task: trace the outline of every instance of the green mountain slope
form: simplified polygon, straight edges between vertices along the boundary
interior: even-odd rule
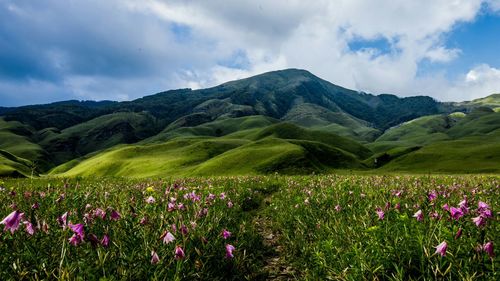
[[[500,130],[494,134],[483,136],[467,137],[456,140],[437,142],[424,147],[416,151],[409,153],[397,158],[381,168],[382,171],[429,172],[458,173],[500,173]]]
[[[252,128],[268,119],[260,117],[247,117],[238,119],[241,128],[251,128],[240,132],[250,133],[244,137],[232,138],[228,135],[222,137],[198,136],[194,137],[187,135],[177,136],[166,142],[145,142],[136,145],[120,146],[106,150],[88,158],[66,163],[52,170],[51,175],[74,176],[105,175],[138,177],[155,176],[163,176],[171,174],[188,176],[199,175],[222,174],[226,175],[268,173],[276,172],[285,173],[299,173],[324,172],[334,168],[363,168],[360,159],[372,153],[358,143],[330,133],[313,131],[292,124],[282,123],[274,124],[260,128]],[[204,127],[212,129],[218,125],[230,123],[234,125],[236,120],[232,119],[209,124]],[[194,130],[200,133],[205,131],[195,127]]]
[[[136,142],[150,134],[149,130],[151,126],[154,126],[155,119],[146,113],[120,112],[101,116],[96,118],[65,129],[61,131],[57,130],[46,130],[42,131],[43,138],[40,143],[50,154],[50,161],[55,164],[60,164],[75,158],[83,156],[89,153],[111,147],[118,144],[128,144]]]
[[[465,159],[473,154],[496,159],[495,137],[500,128],[500,95],[496,94],[477,100],[455,103],[441,103],[429,97],[422,96],[402,98],[387,94],[375,95],[350,90],[321,79],[306,71],[297,69],[286,69],[229,82],[211,88],[195,90],[183,89],[168,91],[126,102],[67,101],[49,104],[0,109],[0,148],[3,152],[0,164],[5,172],[25,175],[29,172],[68,175],[152,176],[169,174],[186,175],[329,172],[333,169],[355,169],[376,168],[389,171],[398,169],[423,170],[434,167],[438,172],[447,170],[432,162],[432,157],[422,157],[440,149],[438,145],[447,145],[442,158],[443,165],[461,167],[456,162],[460,158],[448,154],[458,155]],[[494,171],[495,164],[479,158],[473,161],[477,171]],[[475,143],[478,150],[465,149],[466,144]],[[419,165],[409,166],[412,160],[419,161]]]

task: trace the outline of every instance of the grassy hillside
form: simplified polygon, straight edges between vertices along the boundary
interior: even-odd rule
[[[76,175],[97,173],[105,175],[161,175],[168,173],[191,175],[266,173],[277,171],[284,173],[323,172],[340,168],[378,168],[393,163],[435,144],[464,140],[477,136],[483,136],[487,139],[500,129],[500,94],[462,103],[441,103],[429,97],[421,96],[402,98],[388,94],[376,95],[350,90],[330,83],[306,71],[298,69],[286,69],[228,82],[212,88],[195,90],[187,89],[172,90],[126,102],[67,101],[49,104],[0,109],[0,149],[20,159],[27,160],[38,171]],[[17,171],[20,166],[11,158],[3,161],[5,170]],[[449,151],[458,155],[467,156],[475,151]],[[474,138],[481,147],[483,138]]]
[[[301,173],[324,172],[334,168],[363,168],[360,159],[372,154],[369,150],[357,143],[331,133],[312,131],[292,124],[280,123],[258,128],[264,124],[275,122],[261,117],[246,117],[238,120],[223,120],[199,127],[176,129],[172,139],[166,142],[144,142],[140,144],[111,148],[93,156],[66,163],[52,170],[51,175],[76,176],[104,175],[139,177],[156,176],[163,176],[171,174],[188,176],[193,175],[209,175],[213,174],[232,175],[254,174],[279,172],[284,173]],[[212,134],[222,123],[226,133],[237,127],[244,129],[235,133],[248,133],[237,138],[230,134],[222,137],[211,137],[203,134]],[[192,132],[198,134],[193,137]]]
[[[381,168],[381,171],[427,172],[460,173],[500,173],[500,130],[491,135],[483,136],[468,137],[455,140],[437,142],[421,148],[397,158]]]
[[[35,168],[34,172],[35,174],[39,171],[45,169],[48,165],[45,161],[47,155],[44,149],[33,140],[37,138],[36,131],[32,128],[16,121],[6,121],[0,118],[0,175],[10,175],[14,176],[21,175],[27,175],[31,174],[31,167]]]
[[[142,143],[149,143],[166,141],[178,137],[195,137],[199,136],[206,137],[218,137],[228,135],[235,132],[253,129],[263,128],[272,124],[279,122],[279,121],[273,118],[258,115],[256,116],[248,116],[236,118],[224,118],[211,122],[205,123],[201,125],[189,127],[177,127],[170,126],[158,134],[141,142]]]
[[[40,134],[43,138],[40,143],[50,154],[50,160],[57,165],[85,155],[92,152],[108,148],[118,144],[128,144],[136,142],[151,134],[150,130],[154,125],[155,121],[153,117],[145,113],[120,112],[107,115],[101,116],[83,123],[67,128],[61,131],[44,129]]]

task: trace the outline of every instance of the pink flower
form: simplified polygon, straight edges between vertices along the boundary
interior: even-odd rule
[[[400,211],[401,207],[400,203],[399,202],[395,205],[395,209],[399,211]]]
[[[223,191],[220,195],[220,199],[224,200],[226,197],[225,191],[224,193]]]
[[[480,214],[486,218],[489,218],[493,217],[491,210],[483,210],[479,212],[481,213]]]
[[[226,258],[234,258],[233,252],[235,249],[235,247],[234,246],[230,244],[226,244],[225,249],[226,247]]]
[[[479,215],[479,216],[472,219],[472,220],[476,225],[478,227],[484,226],[486,223],[486,219],[481,215]]]
[[[185,254],[183,250],[180,246],[176,246],[175,251],[175,259],[180,260],[178,259],[183,259],[185,256]]]
[[[17,230],[22,219],[24,219],[24,213],[18,212],[20,211],[15,210],[2,220],[0,223],[5,225],[4,231],[10,230],[12,234]]]
[[[187,229],[186,225],[182,224],[184,225],[181,225],[180,232],[181,230],[182,235],[187,235],[188,233],[188,227]]]
[[[232,208],[234,205],[232,201],[228,201],[227,203],[227,207],[230,208]]]
[[[340,205],[336,205],[335,208],[336,211],[339,212],[342,210],[341,206]]]
[[[169,202],[167,206],[168,208],[168,212],[171,212],[175,210],[176,209],[176,205],[174,203],[170,202]]]
[[[164,244],[168,244],[174,241],[175,239],[175,238],[171,232],[166,232],[163,236],[163,238],[162,236],[163,242]]]
[[[447,241],[443,241],[443,242],[439,244],[439,245],[434,248],[436,248],[436,252],[434,253],[437,253],[441,255],[441,256],[445,256],[446,254],[447,246],[448,246],[446,242]]]
[[[35,202],[31,207],[33,210],[38,209],[39,209],[40,206],[38,202]]]
[[[455,237],[455,239],[457,239],[461,237],[462,233],[462,228],[459,228],[459,229],[456,234]]]
[[[484,251],[488,254],[490,258],[493,258],[495,256],[494,251],[493,242],[490,241],[483,245],[483,247],[482,247]]]
[[[82,224],[71,224],[70,222],[69,227],[74,233],[82,238],[84,238],[84,225]]]
[[[444,210],[449,212],[450,210],[450,208],[448,204],[445,204],[442,206],[443,210]]]
[[[153,250],[151,253],[151,264],[155,265],[156,264],[160,261],[158,254]]]
[[[62,216],[58,217],[57,220],[60,226],[64,229],[67,227],[67,222],[68,212],[65,212]]]
[[[145,215],[143,218],[142,217],[139,223],[142,225],[146,225],[148,223],[148,219]]]
[[[451,207],[450,210],[451,215],[453,219],[458,220],[464,215],[463,211],[460,209],[459,208]]]
[[[378,209],[377,207],[376,212],[379,218],[379,220],[383,220],[385,215],[385,214],[379,207]]]
[[[231,235],[231,232],[227,231],[229,230],[224,229],[222,232],[222,236],[224,239],[228,239]]]
[[[422,210],[419,210],[412,216],[415,217],[417,221],[423,221],[423,214]]]
[[[25,225],[26,231],[29,235],[33,235],[35,232],[34,228],[32,223],[28,221],[24,221],[23,224]]]
[[[69,237],[69,243],[74,246],[78,246],[82,241],[82,237],[79,235],[75,233],[70,239]]]
[[[110,239],[108,235],[109,234],[105,234],[100,242],[103,247],[107,248],[109,245]]]
[[[385,210],[388,211],[390,209],[391,205],[391,203],[390,202],[386,202],[385,206]]]
[[[145,202],[149,204],[152,204],[156,202],[155,198],[153,196],[149,196],[149,197],[145,199]]]
[[[489,205],[482,201],[479,201],[478,204],[478,211],[480,212],[485,210],[489,210],[490,209]]]
[[[106,212],[103,210],[99,208],[97,208],[94,210],[94,214],[95,216],[100,218],[104,220],[106,215]]]
[[[117,221],[118,220],[121,218],[121,214],[118,212],[114,210],[112,210],[110,216],[111,220]]]
[[[438,195],[436,191],[434,190],[428,193],[428,200],[431,201],[432,201],[436,199]]]
[[[438,212],[432,212],[430,215],[430,217],[436,220],[439,220],[440,218],[440,216]]]

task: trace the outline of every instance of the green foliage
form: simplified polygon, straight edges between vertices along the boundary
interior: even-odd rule
[[[0,234],[0,280],[77,279],[106,280],[135,280],[147,278],[153,280],[268,280],[276,277],[276,272],[284,279],[311,280],[498,280],[500,223],[495,217],[500,201],[497,176],[364,176],[358,175],[275,176],[260,176],[133,180],[120,178],[81,178],[8,179],[0,182],[0,218],[4,218],[15,210],[25,213],[17,230]],[[69,242],[76,232],[58,219],[67,212],[67,224],[83,224],[83,240],[75,245]],[[463,217],[453,219],[444,204],[464,211]],[[444,257],[436,251],[436,246],[445,241],[448,245]],[[478,208],[481,200],[494,215],[490,218]],[[495,248],[492,257],[484,249],[484,244],[492,242]],[[174,235],[175,241],[164,243],[162,237],[168,231]],[[226,244],[234,245],[233,258],[226,257]],[[485,215],[485,224],[477,226],[472,218]],[[176,246],[183,248],[185,257],[175,259]],[[153,250],[160,259],[157,264],[151,263]],[[119,212],[120,218],[113,220],[110,215],[113,210]],[[221,234],[225,228],[232,234],[226,239]],[[34,234],[29,234],[27,226],[30,222],[34,227]],[[107,247],[101,240],[106,234],[110,238]],[[378,218],[377,209],[384,212],[383,219]],[[415,214],[422,211],[422,220],[417,220]],[[106,213],[100,217],[98,209]]]
[[[371,167],[376,155],[387,155],[381,163],[388,164],[415,148],[424,147],[440,142],[493,134],[499,127],[498,94],[469,102],[457,103],[441,103],[424,96],[403,98],[385,94],[377,96],[345,89],[323,80],[304,70],[288,69],[281,71],[275,71],[201,90],[182,89],[164,92],[127,102],[111,102],[71,101],[4,109],[0,110],[6,121],[0,119],[0,148],[18,157],[30,161],[36,175],[41,172],[63,173],[72,170],[77,174],[90,174],[96,170],[92,161],[103,160],[95,166],[105,168],[100,174],[126,174],[129,169],[133,176],[162,175],[177,172],[183,175],[266,173],[276,172],[295,173],[329,172],[333,169],[364,169],[362,162]],[[195,142],[237,144],[218,153],[211,153],[212,148],[202,148],[200,152],[194,152],[195,146],[173,149],[169,142],[182,139]],[[138,152],[153,151],[160,156],[153,161],[153,152],[143,156],[134,155],[127,159],[114,151],[131,151],[138,148]],[[161,148],[154,145],[166,143],[172,155],[154,150]],[[456,155],[467,156],[470,150],[446,150]],[[270,145],[259,141],[272,137],[279,142]],[[4,159],[3,165],[13,171],[17,169]],[[237,163],[253,163],[240,167],[232,167]],[[221,163],[221,158],[231,162],[231,166]],[[252,154],[254,150],[271,152]],[[88,167],[90,171],[82,172],[81,167]],[[488,163],[489,168],[480,170],[497,169]],[[155,171],[145,172],[147,166]],[[427,171],[424,164],[417,166]],[[220,156],[213,159],[205,155]],[[461,166],[451,160],[454,167]],[[278,143],[284,144],[281,152]],[[263,144],[266,149],[256,149]],[[459,172],[454,168],[448,170]]]

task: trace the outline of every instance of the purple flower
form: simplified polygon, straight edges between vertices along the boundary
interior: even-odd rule
[[[109,246],[110,240],[109,235],[107,234],[105,234],[100,242],[103,247],[107,248]]]
[[[459,228],[459,229],[456,234],[455,237],[455,239],[457,239],[461,237],[462,233],[462,228]]]
[[[35,202],[31,207],[33,210],[38,209],[39,209],[40,206],[38,202]]]
[[[342,210],[341,206],[340,205],[336,205],[335,208],[336,211],[339,212]]]
[[[412,216],[415,217],[417,221],[423,221],[423,214],[422,210],[419,210]]]
[[[226,244],[225,248],[226,250],[226,258],[234,258],[233,252],[235,249],[235,247],[234,246],[230,244]]]
[[[171,212],[175,210],[176,209],[176,205],[174,203],[170,202],[169,202],[167,206],[168,206],[168,211]]]
[[[479,217],[474,217],[472,220],[476,225],[478,227],[484,226],[486,223],[486,219],[481,215],[477,216]]]
[[[231,231],[230,233],[227,229],[224,229],[222,232],[222,236],[224,239],[228,239],[231,235]]]
[[[188,233],[188,228],[183,224],[180,229],[180,230],[182,234],[183,235],[187,235]]]
[[[185,256],[185,254],[183,250],[180,246],[176,246],[175,251],[175,259],[180,260],[178,259],[183,259]]]
[[[447,203],[442,206],[443,210],[448,211],[449,213],[450,209],[450,208],[448,204]]]
[[[75,233],[74,235],[73,233],[73,236],[69,238],[69,243],[74,246],[78,246],[82,241],[82,237],[79,235]]]
[[[32,223],[28,221],[24,221],[23,224],[25,225],[26,231],[29,235],[33,235],[35,232],[34,228]]]
[[[156,202],[155,198],[153,196],[149,196],[149,197],[145,199],[145,202],[149,204],[152,204]]]
[[[383,209],[378,208],[377,207],[376,212],[379,218],[379,220],[383,220],[385,215],[384,211],[381,210]]]
[[[490,258],[493,258],[495,256],[494,251],[493,242],[490,241],[483,245],[483,247],[482,247],[484,251],[488,254]]]
[[[479,201],[478,204],[478,211],[481,212],[485,210],[489,210],[490,209],[489,205],[482,201]]]
[[[467,199],[465,196],[464,200],[462,200],[459,204],[460,209],[461,209],[464,214],[467,214],[469,211]]]
[[[87,234],[87,239],[91,244],[94,247],[96,247],[100,242],[98,238],[95,234],[89,234],[88,236]]]
[[[434,248],[436,248],[436,252],[434,253],[437,253],[441,255],[441,256],[445,256],[446,254],[447,246],[448,246],[446,242],[447,241],[443,241],[443,242],[439,244],[439,245]]]
[[[111,220],[117,221],[118,220],[121,218],[121,214],[118,212],[114,210],[112,210],[110,216]]]
[[[84,238],[84,225],[82,224],[71,224],[70,222],[69,227],[74,233],[82,238]]]
[[[157,255],[156,251],[153,250],[151,253],[151,264],[155,265],[156,264],[160,261],[158,254]]]
[[[57,220],[60,226],[64,229],[67,227],[67,222],[68,212],[65,212],[62,216],[58,217]]]
[[[388,211],[390,209],[391,205],[391,203],[390,202],[386,202],[385,206],[385,210]]]
[[[163,238],[162,236],[163,242],[164,244],[168,244],[174,241],[175,239],[175,238],[171,232],[166,232],[163,236]]]
[[[230,208],[232,208],[234,205],[232,201],[228,201],[227,203],[227,207]]]
[[[96,208],[94,211],[94,215],[97,217],[99,217],[104,220],[106,216],[106,212],[103,210],[99,208]]]
[[[458,220],[464,215],[463,211],[460,209],[459,208],[451,207],[450,210],[451,215],[453,219]]]
[[[491,210],[483,210],[479,213],[486,218],[490,218],[493,217]]]
[[[22,219],[24,219],[24,213],[18,212],[20,211],[15,210],[2,220],[0,223],[5,225],[4,231],[10,230],[12,234],[17,230]]]
[[[431,201],[432,201],[436,199],[438,195],[436,191],[434,190],[432,190],[432,191],[428,193],[428,200]]]

